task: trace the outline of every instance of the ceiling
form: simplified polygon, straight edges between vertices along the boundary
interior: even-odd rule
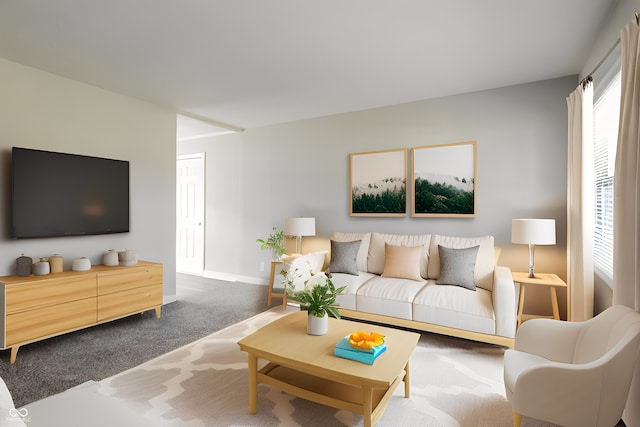
[[[0,5],[0,57],[112,91],[164,106],[186,116],[183,126],[194,123],[188,117],[204,119],[216,125],[237,130],[390,105],[565,76],[580,73],[598,31],[615,0],[539,0],[534,2],[515,0],[209,0],[1,0]],[[181,137],[190,138],[194,134],[185,128]]]

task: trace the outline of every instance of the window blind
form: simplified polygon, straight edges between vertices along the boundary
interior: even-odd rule
[[[618,70],[607,84],[602,83],[599,92],[600,97],[594,100],[594,133],[593,137],[594,149],[594,183],[595,199],[594,238],[594,266],[607,278],[612,282],[613,276],[613,212],[615,160],[617,143],[621,87],[619,66]]]

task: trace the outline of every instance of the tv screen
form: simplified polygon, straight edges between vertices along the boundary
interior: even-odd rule
[[[129,232],[129,162],[125,161],[23,148],[12,147],[12,219],[11,230],[13,239],[26,238],[89,235]]]

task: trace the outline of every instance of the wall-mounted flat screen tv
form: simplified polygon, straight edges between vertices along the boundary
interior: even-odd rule
[[[11,231],[13,239],[28,238],[70,236],[121,233],[129,231],[129,162],[125,161],[23,148],[12,147],[12,202]]]

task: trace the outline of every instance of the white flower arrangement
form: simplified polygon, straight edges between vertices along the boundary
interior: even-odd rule
[[[338,310],[338,305],[335,303],[337,295],[343,292],[346,286],[336,289],[331,280],[331,276],[322,272],[314,273],[310,263],[307,261],[301,265],[291,266],[287,271],[283,270],[285,290],[287,298],[300,303],[300,308],[317,317],[324,317],[325,313],[334,318],[340,318],[340,314]]]

